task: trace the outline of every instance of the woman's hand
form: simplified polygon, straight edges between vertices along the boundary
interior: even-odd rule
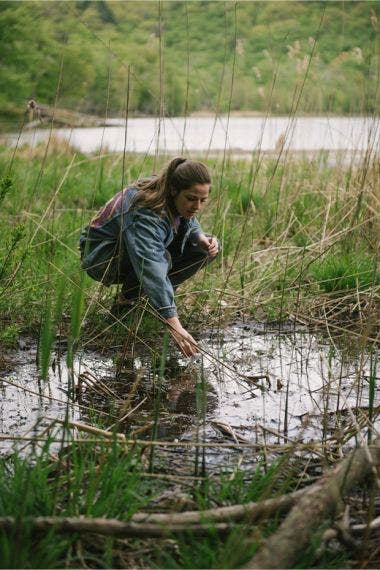
[[[200,234],[198,237],[198,245],[207,252],[210,257],[215,257],[218,253],[219,250],[218,241],[214,236],[208,237],[204,234]]]
[[[171,334],[184,356],[189,357],[193,356],[199,353],[198,345],[194,339],[182,326],[178,318],[176,317],[171,317],[166,319]]]

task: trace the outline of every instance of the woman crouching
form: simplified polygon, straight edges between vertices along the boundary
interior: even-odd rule
[[[174,297],[174,292],[178,285],[190,277],[216,257],[219,247],[217,238],[205,235],[195,216],[207,202],[211,187],[211,179],[208,169],[203,163],[182,158],[173,158],[159,176],[140,180],[119,192],[100,210],[81,234],[80,243],[82,266],[92,278],[106,285],[122,284],[120,302],[125,304],[132,303],[144,292],[151,305],[166,323],[174,339],[185,356],[193,356],[199,352],[196,341],[182,326],[178,318]]]

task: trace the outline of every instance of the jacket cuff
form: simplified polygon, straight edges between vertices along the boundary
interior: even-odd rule
[[[157,309],[157,311],[160,315],[162,317],[166,319],[166,318],[175,317],[177,316],[177,312],[176,307],[165,307],[163,308]]]

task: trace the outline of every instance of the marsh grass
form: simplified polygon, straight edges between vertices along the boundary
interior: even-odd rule
[[[64,294],[66,283],[64,279],[57,283],[56,290],[55,306],[52,306],[52,295],[50,290],[46,288],[45,295],[45,306],[42,314],[38,339],[37,356],[38,365],[42,379],[47,380],[51,363],[51,359],[57,335],[62,317],[62,309]]]
[[[346,294],[348,290],[358,291],[360,295],[378,296],[379,274],[377,267],[377,233],[380,227],[374,209],[377,203],[378,171],[375,164],[370,167],[364,186],[360,190],[362,196],[360,210],[352,222],[358,197],[357,182],[358,176],[352,167],[349,176],[338,166],[326,166],[317,156],[313,161],[289,160],[277,166],[272,159],[262,160],[252,181],[252,165],[249,161],[225,162],[223,188],[214,188],[209,208],[202,215],[202,223],[207,230],[213,225],[222,245],[222,255],[209,269],[179,291],[189,315],[197,312],[197,304],[200,298],[209,319],[212,312],[219,310],[218,303],[225,301],[232,311],[239,310],[243,301],[244,311],[254,317],[268,315],[273,318],[297,312],[297,308],[311,308],[315,300],[325,293]],[[12,321],[26,328],[37,327],[47,299],[41,294],[48,282],[54,284],[50,291],[52,305],[56,306],[57,286],[63,275],[68,279],[62,299],[62,312],[73,316],[71,337],[78,338],[85,302],[87,323],[99,321],[98,313],[107,309],[111,303],[113,289],[104,289],[79,274],[78,234],[96,209],[119,187],[121,164],[117,157],[98,157],[101,175],[95,179],[93,158],[51,152],[46,158],[37,196],[30,197],[39,173],[36,159],[32,161],[20,151],[13,163],[12,181],[21,207],[16,211],[9,193],[4,196],[1,220],[2,232],[0,255],[2,272],[1,286],[8,295],[1,294],[2,314],[12,314]],[[140,158],[129,154],[126,158],[128,180],[134,179],[142,170],[147,174],[153,167],[153,158],[145,157],[143,165]],[[51,201],[51,188],[57,188],[63,183],[54,200],[54,211],[44,212]],[[9,151],[3,149],[0,159],[5,165],[9,159]],[[218,162],[210,161],[212,171],[218,173]],[[215,220],[214,215],[217,210],[225,213]],[[273,179],[272,187],[267,187],[268,175]],[[223,295],[213,295],[215,289],[223,290]]]
[[[377,157],[344,167],[338,162],[330,166],[325,152],[307,158],[280,150],[276,156],[255,152],[246,160],[232,160],[225,151],[221,158],[204,158],[213,173],[214,183],[209,205],[200,216],[203,228],[216,233],[222,245],[220,257],[177,293],[180,313],[185,323],[200,331],[212,327],[219,331],[234,318],[283,321],[289,318],[323,328],[331,339],[331,329],[343,334],[354,329],[363,356],[367,344],[378,340],[379,275],[378,253],[380,183]],[[130,181],[159,169],[169,157],[127,154],[85,156],[60,143],[51,135],[48,147],[0,149],[0,168],[9,175],[0,183],[0,302],[2,327],[0,342],[5,346],[16,346],[20,334],[39,336],[37,360],[41,377],[46,381],[54,359],[59,360],[60,339],[68,341],[64,349],[70,381],[68,392],[74,396],[74,360],[78,351],[90,347],[113,355],[117,377],[122,379],[126,362],[133,362],[140,346],[150,354],[153,389],[151,443],[158,438],[162,411],[162,392],[168,357],[174,349],[163,332],[164,328],[144,299],[125,315],[115,315],[110,311],[118,287],[106,288],[90,280],[79,268],[78,236],[96,210],[120,189],[121,181]],[[64,429],[59,457],[53,461],[50,445],[24,460],[17,456],[2,460],[0,497],[1,513],[15,515],[20,522],[13,535],[1,532],[2,567],[52,567],[69,566],[124,567],[135,563],[172,568],[234,567],[251,558],[260,541],[277,527],[279,519],[275,517],[257,529],[257,540],[245,541],[249,526],[239,525],[222,539],[210,524],[208,535],[199,539],[187,533],[170,542],[99,540],[50,534],[42,538],[29,532],[26,517],[52,514],[94,517],[103,516],[127,520],[135,510],[151,506],[171,486],[165,475],[177,476],[162,452],[153,445],[146,451],[135,447],[127,453],[114,442],[109,446],[73,443],[69,429]],[[215,474],[209,468],[204,447],[195,446],[193,456],[189,458],[186,491],[199,508],[258,500],[289,491],[299,484],[300,469],[291,454],[280,461],[265,457],[245,473],[236,468]],[[206,418],[206,381],[202,364],[195,369],[196,441],[202,441]],[[305,568],[314,563],[334,568],[344,560],[344,553],[319,554],[320,534],[296,566]],[[331,420],[329,413],[333,377],[327,377],[323,390],[321,417],[326,440]],[[377,362],[374,349],[369,380],[369,422],[373,420],[376,403]],[[109,423],[95,404],[87,416],[92,423],[108,430]],[[108,411],[116,430],[120,416],[120,404],[115,401]],[[140,379],[137,373],[123,408],[129,410]],[[286,441],[288,433],[288,383],[286,387],[285,418],[281,435]],[[350,439],[357,434],[355,420],[341,436]],[[12,548],[22,533],[25,538],[20,549]],[[341,428],[337,414],[335,420],[337,429]],[[367,440],[373,437],[370,425]]]
[[[378,368],[378,364],[377,355],[371,350],[370,369],[370,374],[368,379],[369,385],[369,393],[368,416],[369,422],[373,422],[374,415],[375,397],[378,381],[377,372]],[[371,443],[373,438],[374,433],[370,426],[368,433],[368,443]]]
[[[45,516],[74,516],[115,518],[127,522],[134,513],[144,508],[149,511],[162,494],[167,494],[170,480],[147,477],[143,450],[137,446],[128,451],[115,441],[107,445],[73,442],[61,448],[58,454],[50,452],[51,443],[48,438],[43,447],[25,458],[15,455],[0,459],[0,514],[16,517],[17,523],[12,531],[0,530],[1,568],[56,568],[64,566],[75,567],[80,564],[98,567],[121,568],[127,559],[130,565],[151,563],[155,566],[168,568],[183,567],[189,568],[231,567],[247,558],[257,547],[257,541],[248,546],[244,540],[244,524],[238,525],[226,539],[220,537],[211,524],[207,535],[196,539],[187,532],[168,542],[176,545],[173,551],[160,541],[142,543],[139,539],[120,540],[98,537],[94,543],[93,535],[83,536],[60,534],[53,530],[47,533],[32,532],[28,517]],[[279,462],[275,461],[267,471],[260,461],[252,478],[238,469],[232,476],[227,472],[218,479],[214,477],[206,478],[201,490],[196,482],[186,486],[200,509],[219,504],[244,503],[288,491],[296,485],[296,472],[286,458]],[[262,528],[264,534],[276,527],[278,523],[276,517]],[[284,479],[283,475],[286,464],[288,477]],[[172,485],[172,495],[175,496],[177,487]],[[16,550],[13,545],[22,536]],[[241,543],[241,550],[231,547]]]
[[[377,268],[376,260],[376,256],[372,256],[362,252],[360,250],[351,252],[334,252],[330,251],[326,256],[311,267],[310,273],[320,287],[322,291],[329,293],[334,292],[338,294],[348,290],[358,290],[362,291],[367,290],[380,284],[380,273]]]
[[[153,389],[154,391],[153,398],[154,396],[154,412],[152,434],[152,441],[157,440],[159,423],[161,408],[162,384],[165,372],[165,365],[167,356],[168,348],[168,344],[169,336],[167,331],[164,336],[160,363],[157,377],[154,381]],[[154,472],[154,458],[155,448],[156,447],[152,446],[150,455],[149,464],[149,468],[150,472]],[[153,371],[155,369],[154,358],[153,360]]]
[[[258,542],[252,541],[248,543],[245,537],[250,530],[243,525],[233,531],[225,538],[219,536],[210,529],[210,537],[206,540],[197,540],[189,534],[184,536],[181,542],[179,551],[175,557],[166,549],[161,549],[158,555],[159,567],[172,569],[181,568],[191,569],[214,568],[221,568],[225,569],[238,568],[253,557],[259,546]],[[317,564],[320,568],[344,568],[347,563],[347,556],[343,553],[324,552],[318,554],[321,548],[321,537],[317,535],[308,549],[302,554],[293,568],[308,569]],[[257,531],[257,537],[261,536],[265,538],[274,532],[281,520],[273,520]]]
[[[27,520],[29,516],[44,516],[60,514],[64,516],[106,516],[126,520],[146,502],[149,491],[141,479],[138,458],[138,454],[126,454],[114,446],[103,447],[86,445],[80,448],[74,444],[62,450],[57,461],[52,460],[48,441],[41,452],[26,459],[16,456],[0,459],[0,485],[1,489],[0,510],[2,516],[8,514],[17,517],[18,524],[10,534],[0,530],[1,558],[1,568],[45,568],[60,567],[66,563],[70,566],[78,566],[77,552],[78,536],[59,535],[52,531],[45,535],[36,535],[31,533]],[[103,551],[99,556],[99,563],[106,567],[106,550],[103,546]],[[14,541],[23,536],[18,542],[18,548],[14,548]]]

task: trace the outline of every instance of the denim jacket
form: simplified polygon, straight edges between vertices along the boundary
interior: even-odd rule
[[[137,276],[144,292],[155,309],[165,318],[177,316],[173,287],[167,275],[170,268],[170,256],[166,250],[174,237],[174,231],[169,219],[164,213],[161,215],[147,208],[129,209],[137,190],[134,186],[117,193],[97,214],[90,224],[82,232],[80,237],[81,265],[92,278],[106,285],[128,281],[128,274],[133,270]],[[185,220],[185,229],[181,246],[181,253],[187,240],[195,240],[202,231],[196,218]]]

